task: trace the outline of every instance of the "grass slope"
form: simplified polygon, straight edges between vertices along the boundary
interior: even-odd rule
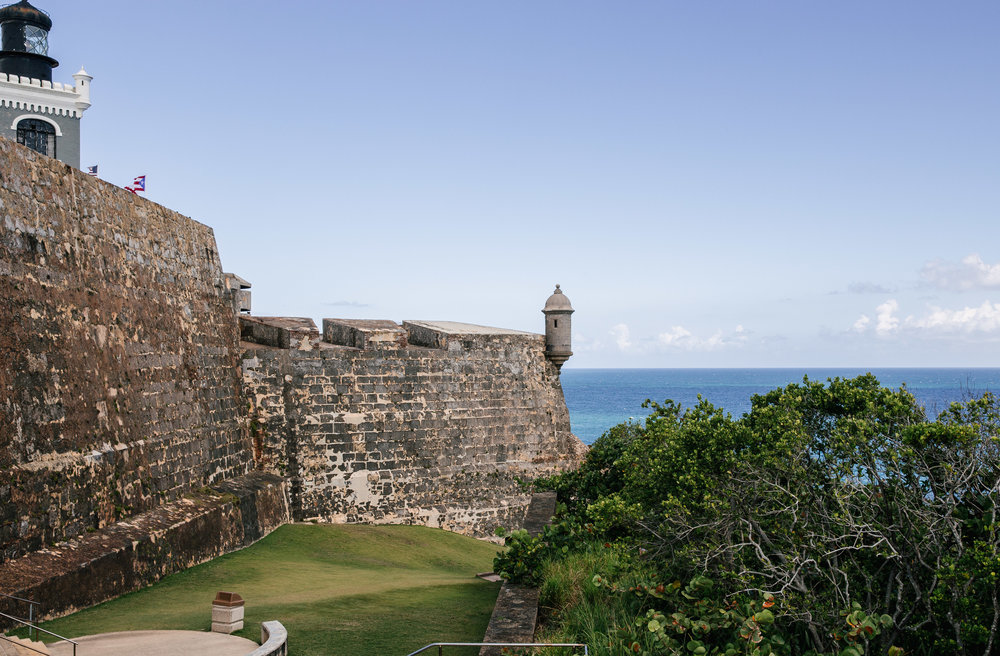
[[[246,600],[245,629],[235,634],[259,641],[260,622],[277,619],[288,629],[291,652],[298,656],[363,653],[376,656],[402,656],[426,644],[441,641],[481,641],[500,585],[474,578],[475,573],[490,570],[497,546],[440,530],[417,526],[285,525],[251,547],[170,576],[148,588],[42,625],[47,629],[69,637],[106,632],[148,629],[210,630],[211,602],[218,590],[237,592]]]

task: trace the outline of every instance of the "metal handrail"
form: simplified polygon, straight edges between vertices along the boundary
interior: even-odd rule
[[[0,593],[0,596],[11,599],[27,603],[31,605],[40,606],[39,602],[11,595],[4,593]]]
[[[439,656],[441,656],[443,647],[462,647],[466,646],[473,647],[577,647],[583,647],[584,651],[584,656],[589,656],[589,650],[587,644],[581,643],[495,643],[473,642],[441,642],[439,643],[431,643],[407,655],[408,656],[414,656],[434,647],[437,647]]]
[[[28,623],[23,619],[0,612],[0,617],[4,617],[25,625],[35,629],[37,638],[37,630],[60,639],[73,645],[73,656],[76,656],[76,648],[78,643],[75,641],[33,624]],[[38,650],[28,647],[25,645],[20,645],[37,652]]]
[[[29,606],[28,622],[32,624],[35,620],[35,607],[41,607],[39,602],[3,593],[0,593],[2,597],[15,600],[21,602],[27,603]],[[37,641],[37,630],[34,637]],[[29,639],[30,637],[30,631],[29,633]]]

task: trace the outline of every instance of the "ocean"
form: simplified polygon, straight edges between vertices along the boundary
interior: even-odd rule
[[[749,411],[751,396],[799,382],[807,375],[812,380],[823,381],[835,377],[854,377],[871,371],[883,385],[897,389],[904,384],[925,408],[931,418],[951,403],[1000,389],[1000,368],[916,368],[716,369],[579,369],[567,368],[562,370],[561,379],[573,431],[584,443],[591,444],[609,428],[630,418],[642,419],[650,412],[640,406],[646,398],[661,402],[669,398],[687,408],[696,404],[698,394],[737,417]]]

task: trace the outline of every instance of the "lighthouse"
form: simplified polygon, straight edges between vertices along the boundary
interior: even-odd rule
[[[84,111],[90,107],[90,85],[92,78],[83,68],[73,76],[74,85],[52,82],[52,71],[59,63],[49,55],[49,33],[52,27],[52,20],[47,13],[33,6],[26,0],[0,7],[0,135],[47,156],[55,158],[76,168],[80,168],[80,120]]]

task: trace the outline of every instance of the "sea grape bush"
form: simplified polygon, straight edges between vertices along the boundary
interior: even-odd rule
[[[563,515],[562,518],[544,527],[541,535],[532,537],[526,530],[521,529],[508,532],[500,527],[495,533],[504,539],[506,548],[498,554],[494,561],[494,572],[504,578],[515,582],[536,585],[540,583],[543,566],[547,559],[569,553],[571,548],[588,539],[594,533],[592,525],[581,526],[580,522],[574,517],[566,514],[566,506],[560,504],[557,508],[557,515]]]
[[[996,513],[1000,482],[1000,401],[991,394],[953,406],[931,421],[907,391],[883,388],[872,375],[821,382],[807,380],[753,398],[750,412],[734,419],[702,398],[694,408],[648,402],[651,413],[644,422],[618,425],[598,440],[581,468],[540,483],[556,490],[563,505],[555,527],[532,541],[515,541],[498,562],[514,558],[524,569],[505,568],[510,575],[539,579],[547,563],[606,545],[635,554],[631,576],[641,574],[661,583],[644,585],[631,622],[596,640],[614,653],[795,654],[1000,654],[1000,536]],[[595,571],[589,582],[608,596],[638,593]],[[561,622],[558,608],[550,616]]]
[[[652,607],[634,621],[635,631],[630,633],[629,650],[642,656],[685,654],[720,654],[726,656],[816,656],[815,650],[793,649],[793,645],[782,636],[782,628],[776,624],[776,612],[782,612],[772,595],[734,595],[727,599],[717,593],[713,580],[699,574],[684,586],[679,580],[670,584],[640,585],[629,588],[628,593],[652,601]],[[840,656],[861,656],[869,638],[878,635],[893,622],[887,615],[878,616],[868,615],[855,603],[851,609],[842,613],[844,623],[837,638],[843,643],[843,648],[835,652]],[[594,586],[607,586],[612,592],[621,592],[598,576],[594,576]]]
[[[506,549],[494,559],[494,572],[505,579],[521,583],[535,585],[539,583],[541,570],[545,558],[550,555],[549,544],[539,537],[533,537],[524,529],[507,532],[502,529],[498,529],[496,534],[500,537],[504,537]]]

